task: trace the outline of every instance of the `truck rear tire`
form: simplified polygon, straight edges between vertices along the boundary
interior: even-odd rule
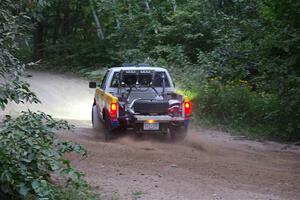
[[[105,116],[104,121],[105,128],[104,131],[105,140],[108,141],[112,139],[113,139],[113,131],[111,123],[107,116]]]
[[[93,105],[92,110],[92,124],[94,129],[96,130],[100,130],[101,128],[101,123],[99,115],[97,109],[96,105]]]
[[[183,127],[176,127],[178,126],[169,128],[170,132],[171,140],[174,141],[183,141],[187,135],[187,128]]]

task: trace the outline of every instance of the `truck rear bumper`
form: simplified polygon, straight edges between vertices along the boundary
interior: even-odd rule
[[[112,125],[113,128],[117,128],[121,126],[128,128],[132,128],[131,127],[139,131],[140,132],[149,132],[151,131],[144,131],[143,129],[144,122],[159,123],[159,130],[155,131],[150,130],[152,131],[151,132],[167,132],[169,127],[183,127],[187,128],[189,124],[189,118],[181,117],[172,117],[168,115],[153,115],[155,116],[147,115],[135,115],[130,121],[128,117],[120,118],[115,121],[111,121]]]
[[[135,118],[134,127],[137,131],[142,132],[168,132],[168,129],[172,127],[183,127],[187,128],[189,123],[189,119],[188,118],[180,117],[172,117],[168,115],[159,115],[155,116],[143,115],[136,115]],[[144,125],[144,123],[159,123],[159,130],[154,130],[156,131],[150,130],[151,131],[145,130],[143,129]]]
[[[158,122],[164,123],[175,122],[184,122],[186,119],[183,117],[172,117],[168,115],[158,115],[154,116],[146,115],[137,115],[133,117],[136,119],[136,123],[146,122],[147,121],[152,120]]]

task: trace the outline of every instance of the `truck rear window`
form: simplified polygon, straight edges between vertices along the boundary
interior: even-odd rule
[[[124,83],[127,85],[133,85],[137,83],[137,81],[138,81],[140,85],[148,86],[151,81],[152,77],[150,74],[139,74],[138,76],[135,74],[126,74],[123,78]],[[165,78],[165,85],[166,87],[170,87],[170,83],[168,77],[167,77],[165,72],[154,72],[154,77],[153,86],[156,87],[163,87],[163,79],[162,77],[164,74]],[[111,87],[115,88],[118,87],[118,80],[119,72],[114,72],[114,74],[111,83]]]

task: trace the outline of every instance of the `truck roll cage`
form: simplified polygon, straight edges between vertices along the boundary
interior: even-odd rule
[[[162,85],[162,94],[159,94],[155,87],[154,83],[155,81],[155,71],[153,70],[121,70],[118,74],[118,89],[119,93],[122,88],[129,87],[128,93],[128,97],[132,91],[133,88],[141,88],[141,86],[146,87],[152,88],[155,93],[159,96],[165,97],[166,78],[164,73],[161,73]],[[147,81],[147,77],[148,75],[148,79]]]

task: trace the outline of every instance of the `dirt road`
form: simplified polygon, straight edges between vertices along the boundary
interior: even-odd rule
[[[76,141],[86,145],[89,152],[88,158],[84,159],[76,155],[68,155],[72,162],[78,169],[84,171],[87,179],[92,185],[94,191],[101,194],[102,199],[176,199],[180,200],[187,199],[219,200],[224,199],[228,200],[237,199],[255,199],[278,200],[285,199],[300,200],[300,151],[299,147],[280,144],[270,142],[266,143],[245,140],[231,136],[226,133],[197,128],[191,129],[188,137],[184,142],[175,144],[162,137],[152,135],[145,138],[137,140],[129,134],[109,143],[104,142],[102,133],[93,131],[90,122],[90,114],[93,94],[93,90],[88,89],[87,81],[71,76],[39,72],[31,72],[33,78],[29,80],[33,89],[43,101],[42,105],[28,107],[34,110],[41,110],[51,114],[55,117],[67,119],[76,124],[77,126],[73,133],[58,133],[64,139]],[[18,108],[11,103],[7,113],[14,114],[25,107]]]

